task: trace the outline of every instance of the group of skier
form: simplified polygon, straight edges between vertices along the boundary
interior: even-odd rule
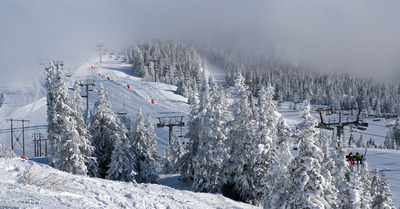
[[[359,162],[361,165],[362,163],[363,156],[358,152],[357,151],[356,155],[353,155],[352,151],[351,153],[350,151],[349,155],[346,156],[349,160],[352,165],[356,164],[355,163],[356,161],[358,166]]]

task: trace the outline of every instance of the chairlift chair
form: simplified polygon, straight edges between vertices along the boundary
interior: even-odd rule
[[[71,77],[72,75],[69,69],[68,69],[65,74],[65,77]]]
[[[125,106],[121,109],[117,110],[117,115],[122,116],[127,115],[127,111],[125,107]]]

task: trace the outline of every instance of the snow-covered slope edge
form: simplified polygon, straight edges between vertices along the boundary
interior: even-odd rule
[[[165,186],[154,184],[137,184],[78,176],[56,170],[49,166],[29,161],[17,159],[6,159],[2,158],[0,161],[0,189],[0,208],[11,208],[15,207],[22,208],[128,208],[236,208],[257,208],[250,205],[233,201],[218,194],[196,193],[188,191],[176,190]]]

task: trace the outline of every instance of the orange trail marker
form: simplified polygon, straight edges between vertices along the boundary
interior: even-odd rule
[[[151,103],[154,104],[154,99],[151,99]]]
[[[130,89],[130,85],[128,83],[127,88]]]
[[[101,76],[101,73],[98,73],[99,76]]]
[[[91,69],[94,69],[93,65],[92,67],[91,65]]]

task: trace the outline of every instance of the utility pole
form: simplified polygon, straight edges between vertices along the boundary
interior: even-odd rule
[[[164,128],[162,127],[168,126],[169,128],[169,142],[170,144],[172,140],[173,126],[183,127],[184,126],[184,122],[182,121],[184,116],[171,116],[167,117],[158,117],[159,121],[159,123],[157,123],[157,127],[160,128]]]
[[[42,135],[43,137],[42,133],[34,133],[33,136],[34,140],[33,138],[34,144],[34,149],[35,157],[41,157],[42,155],[42,151],[41,149],[42,147],[41,143],[42,139]]]
[[[95,86],[94,81],[95,80],[80,80],[79,86],[80,85],[81,87],[85,86],[86,88],[85,87],[86,93],[86,95],[82,95],[82,97],[86,97],[87,114],[88,116],[89,112],[89,91],[93,91],[93,89],[91,88],[89,88]],[[85,119],[88,120],[88,118]]]
[[[24,126],[25,122],[31,122],[28,120],[23,120],[25,119],[20,120],[16,120],[11,118],[12,119],[6,119],[6,122],[11,122],[11,145],[12,151],[14,148],[14,143],[13,139],[15,135],[15,139],[16,137],[15,143],[18,142],[21,146],[23,149],[23,156],[25,156],[25,139]],[[22,131],[17,137],[15,134],[13,128],[13,122],[22,122]],[[21,145],[20,138],[22,134],[22,143]]]
[[[101,54],[102,56],[101,49],[104,45],[103,43],[97,43],[97,48],[99,48],[100,54],[100,63],[102,63]]]

